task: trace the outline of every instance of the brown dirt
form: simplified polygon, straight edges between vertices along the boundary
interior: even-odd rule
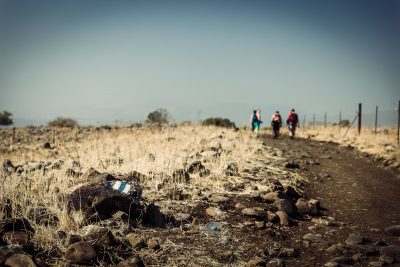
[[[331,245],[339,242],[343,244],[349,233],[359,233],[375,241],[383,239],[392,244],[399,244],[400,240],[386,235],[382,230],[392,225],[400,224],[400,193],[400,183],[399,174],[379,166],[368,155],[362,154],[351,148],[343,147],[330,142],[321,142],[304,139],[292,140],[283,135],[280,140],[273,140],[268,136],[264,136],[264,142],[269,145],[283,150],[283,155],[291,161],[299,162],[301,167],[299,171],[309,178],[309,182],[305,187],[306,197],[320,199],[323,207],[327,210],[327,216],[333,216],[338,221],[342,222],[346,225],[327,240]],[[313,248],[307,248],[301,252],[302,256],[291,262],[290,266],[322,266],[324,262],[335,257],[321,250]],[[302,235],[311,232],[306,228],[311,224],[308,222],[301,222],[300,227],[291,229],[293,233],[292,240],[300,240]],[[355,266],[367,266],[369,261],[379,257],[373,256],[353,265]]]

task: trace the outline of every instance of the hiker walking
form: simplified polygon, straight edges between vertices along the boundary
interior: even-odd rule
[[[272,115],[271,122],[271,126],[274,134],[273,139],[277,139],[279,137],[280,133],[280,129],[282,126],[282,119],[280,113],[279,115],[279,111],[277,111]]]
[[[295,109],[292,109],[288,116],[287,120],[286,121],[287,125],[291,135],[290,136],[291,140],[292,139],[295,137],[295,133],[296,129],[298,126],[299,122],[298,118],[298,114],[296,112],[295,114]]]
[[[261,118],[261,112],[258,108],[258,110],[254,110],[252,115],[251,120],[252,131],[254,131],[256,136],[257,136],[260,128],[260,124],[262,123]]]

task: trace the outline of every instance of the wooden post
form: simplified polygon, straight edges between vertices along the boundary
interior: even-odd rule
[[[324,128],[326,128],[326,124],[327,114],[325,111],[324,116]]]
[[[378,115],[378,106],[376,106],[375,121],[375,135],[377,135],[377,129]]]
[[[315,114],[313,114],[313,127],[315,130]]]
[[[303,123],[303,127],[305,130],[306,124],[306,117],[304,114]]]
[[[398,148],[399,150],[400,142],[400,101],[399,99],[398,109],[397,107],[398,113],[398,130],[397,134]]]
[[[342,120],[341,116],[342,118],[342,113],[340,110],[339,114],[339,118],[338,127],[340,133],[341,122]]]
[[[362,103],[359,103],[358,116],[358,135],[362,134],[361,133],[361,129],[362,117]]]

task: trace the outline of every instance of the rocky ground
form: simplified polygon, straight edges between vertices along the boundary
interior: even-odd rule
[[[54,134],[51,130],[42,130],[40,134],[20,135],[20,144],[10,149],[10,144],[2,143],[3,154],[12,160],[4,160],[2,171],[3,187],[0,191],[2,201],[0,227],[0,265],[15,266],[287,266],[400,266],[400,209],[398,208],[400,181],[392,171],[382,168],[366,154],[361,154],[353,149],[330,143],[302,139],[292,140],[284,136],[279,140],[272,140],[268,134],[255,140],[248,133],[213,130],[212,134],[205,132],[199,146],[190,146],[179,153],[183,166],[162,172],[129,170],[123,165],[133,157],[121,153],[109,159],[109,169],[86,163],[81,159],[70,158],[76,148],[93,134],[91,130],[77,131],[74,136],[63,133],[67,143],[77,142],[67,154],[62,144],[56,146],[50,141]],[[172,130],[167,133],[166,142],[184,145],[183,139]],[[21,158],[30,159],[48,153],[50,161],[34,162],[21,162]],[[21,156],[21,149],[30,150],[28,143],[35,143],[35,156],[30,155]],[[150,162],[156,161],[159,156],[144,150],[143,155]],[[166,149],[164,140],[158,147]],[[35,194],[45,196],[34,200]],[[165,140],[163,132],[156,132]],[[202,130],[195,129],[200,136]],[[2,132],[3,137],[10,133]]]

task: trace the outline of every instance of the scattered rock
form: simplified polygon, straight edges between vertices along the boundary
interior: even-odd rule
[[[186,222],[190,220],[191,216],[190,214],[186,213],[179,212],[174,214],[174,219],[179,222]]]
[[[299,169],[300,167],[301,166],[297,163],[293,162],[289,163],[287,163],[285,164],[285,168],[292,169]]]
[[[126,238],[130,244],[133,248],[138,249],[145,247],[146,245],[145,239],[141,236],[137,234],[133,233],[129,233],[126,237]]]
[[[221,203],[226,202],[230,200],[230,198],[222,195],[220,194],[215,194],[210,197],[210,201],[214,202],[215,203]]]
[[[275,192],[271,192],[264,194],[260,194],[260,197],[264,200],[268,201],[269,202],[274,202],[280,199],[284,198],[284,193],[281,191],[273,191]]]
[[[242,210],[242,214],[248,216],[256,217],[258,216],[258,212],[255,209],[251,208],[245,208]]]
[[[278,199],[278,200],[274,202],[274,206],[280,211],[284,211],[286,214],[291,215],[295,212],[294,211],[293,204],[289,201],[285,199]]]
[[[270,211],[267,211],[267,218],[269,222],[275,223],[279,221],[280,219],[277,214],[274,213]]]
[[[345,243],[350,246],[352,245],[361,244],[365,242],[366,240],[363,236],[356,234],[350,234],[348,238],[346,239]]]
[[[218,222],[211,222],[207,224],[204,227],[205,232],[209,235],[215,235],[219,234],[222,230],[223,226],[222,223]]]
[[[391,226],[385,229],[385,233],[386,232],[391,235],[394,236],[400,236],[400,225],[393,225],[395,226]]]
[[[82,229],[85,233],[84,237],[83,235],[84,240],[89,241],[94,245],[100,246],[103,247],[113,246],[116,242],[116,240],[110,229],[104,227],[100,227],[93,225],[89,225]]]
[[[253,267],[266,266],[267,262],[263,259],[259,257],[257,257],[253,259],[248,262],[247,261],[246,267]]]
[[[379,249],[381,257],[382,256],[384,256],[392,258],[398,262],[400,262],[400,246],[394,245],[390,245],[388,246],[382,247]]]
[[[266,267],[283,267],[285,266],[284,262],[280,259],[273,259],[269,261],[266,265]]]
[[[20,253],[16,253],[7,258],[6,262],[5,260],[5,265],[11,267],[35,267],[37,266],[32,259],[31,256],[24,254]]]
[[[280,224],[285,226],[289,226],[290,223],[288,214],[283,211],[277,211],[276,214],[279,218],[280,222]]]
[[[306,199],[302,198],[299,198],[296,203],[295,205],[297,209],[297,212],[300,214],[308,214],[310,212],[310,208]]]
[[[319,215],[320,211],[320,201],[315,199],[312,199],[308,201],[309,210],[309,214],[314,215]]]
[[[369,266],[378,267],[384,266],[385,264],[385,262],[379,261],[371,261],[370,263],[369,261]]]
[[[208,207],[206,210],[207,215],[216,219],[222,219],[226,218],[227,214],[220,209],[216,207]]]
[[[265,228],[265,222],[263,221],[257,221],[256,220],[255,225],[258,229],[262,229]]]
[[[126,260],[122,261],[118,263],[117,267],[143,267],[145,266],[143,262],[139,256],[134,256]]]
[[[237,203],[235,206],[236,209],[244,209],[246,206],[241,203]]]
[[[310,241],[316,243],[323,241],[322,240],[322,235],[320,234],[309,233],[305,235],[304,234],[303,239],[306,240]]]
[[[43,148],[47,149],[51,149],[51,144],[49,142],[45,142],[44,144],[43,142]]]
[[[160,243],[158,239],[152,238],[147,241],[147,245],[149,249],[157,250],[160,249]]]
[[[160,228],[164,228],[166,224],[165,216],[162,214],[157,206],[153,204],[147,205],[145,213],[143,217],[143,223],[148,226]]]
[[[76,263],[89,261],[93,259],[97,256],[96,252],[93,247],[89,242],[84,241],[80,241],[69,246],[66,251],[65,254],[65,258],[70,261]]]

